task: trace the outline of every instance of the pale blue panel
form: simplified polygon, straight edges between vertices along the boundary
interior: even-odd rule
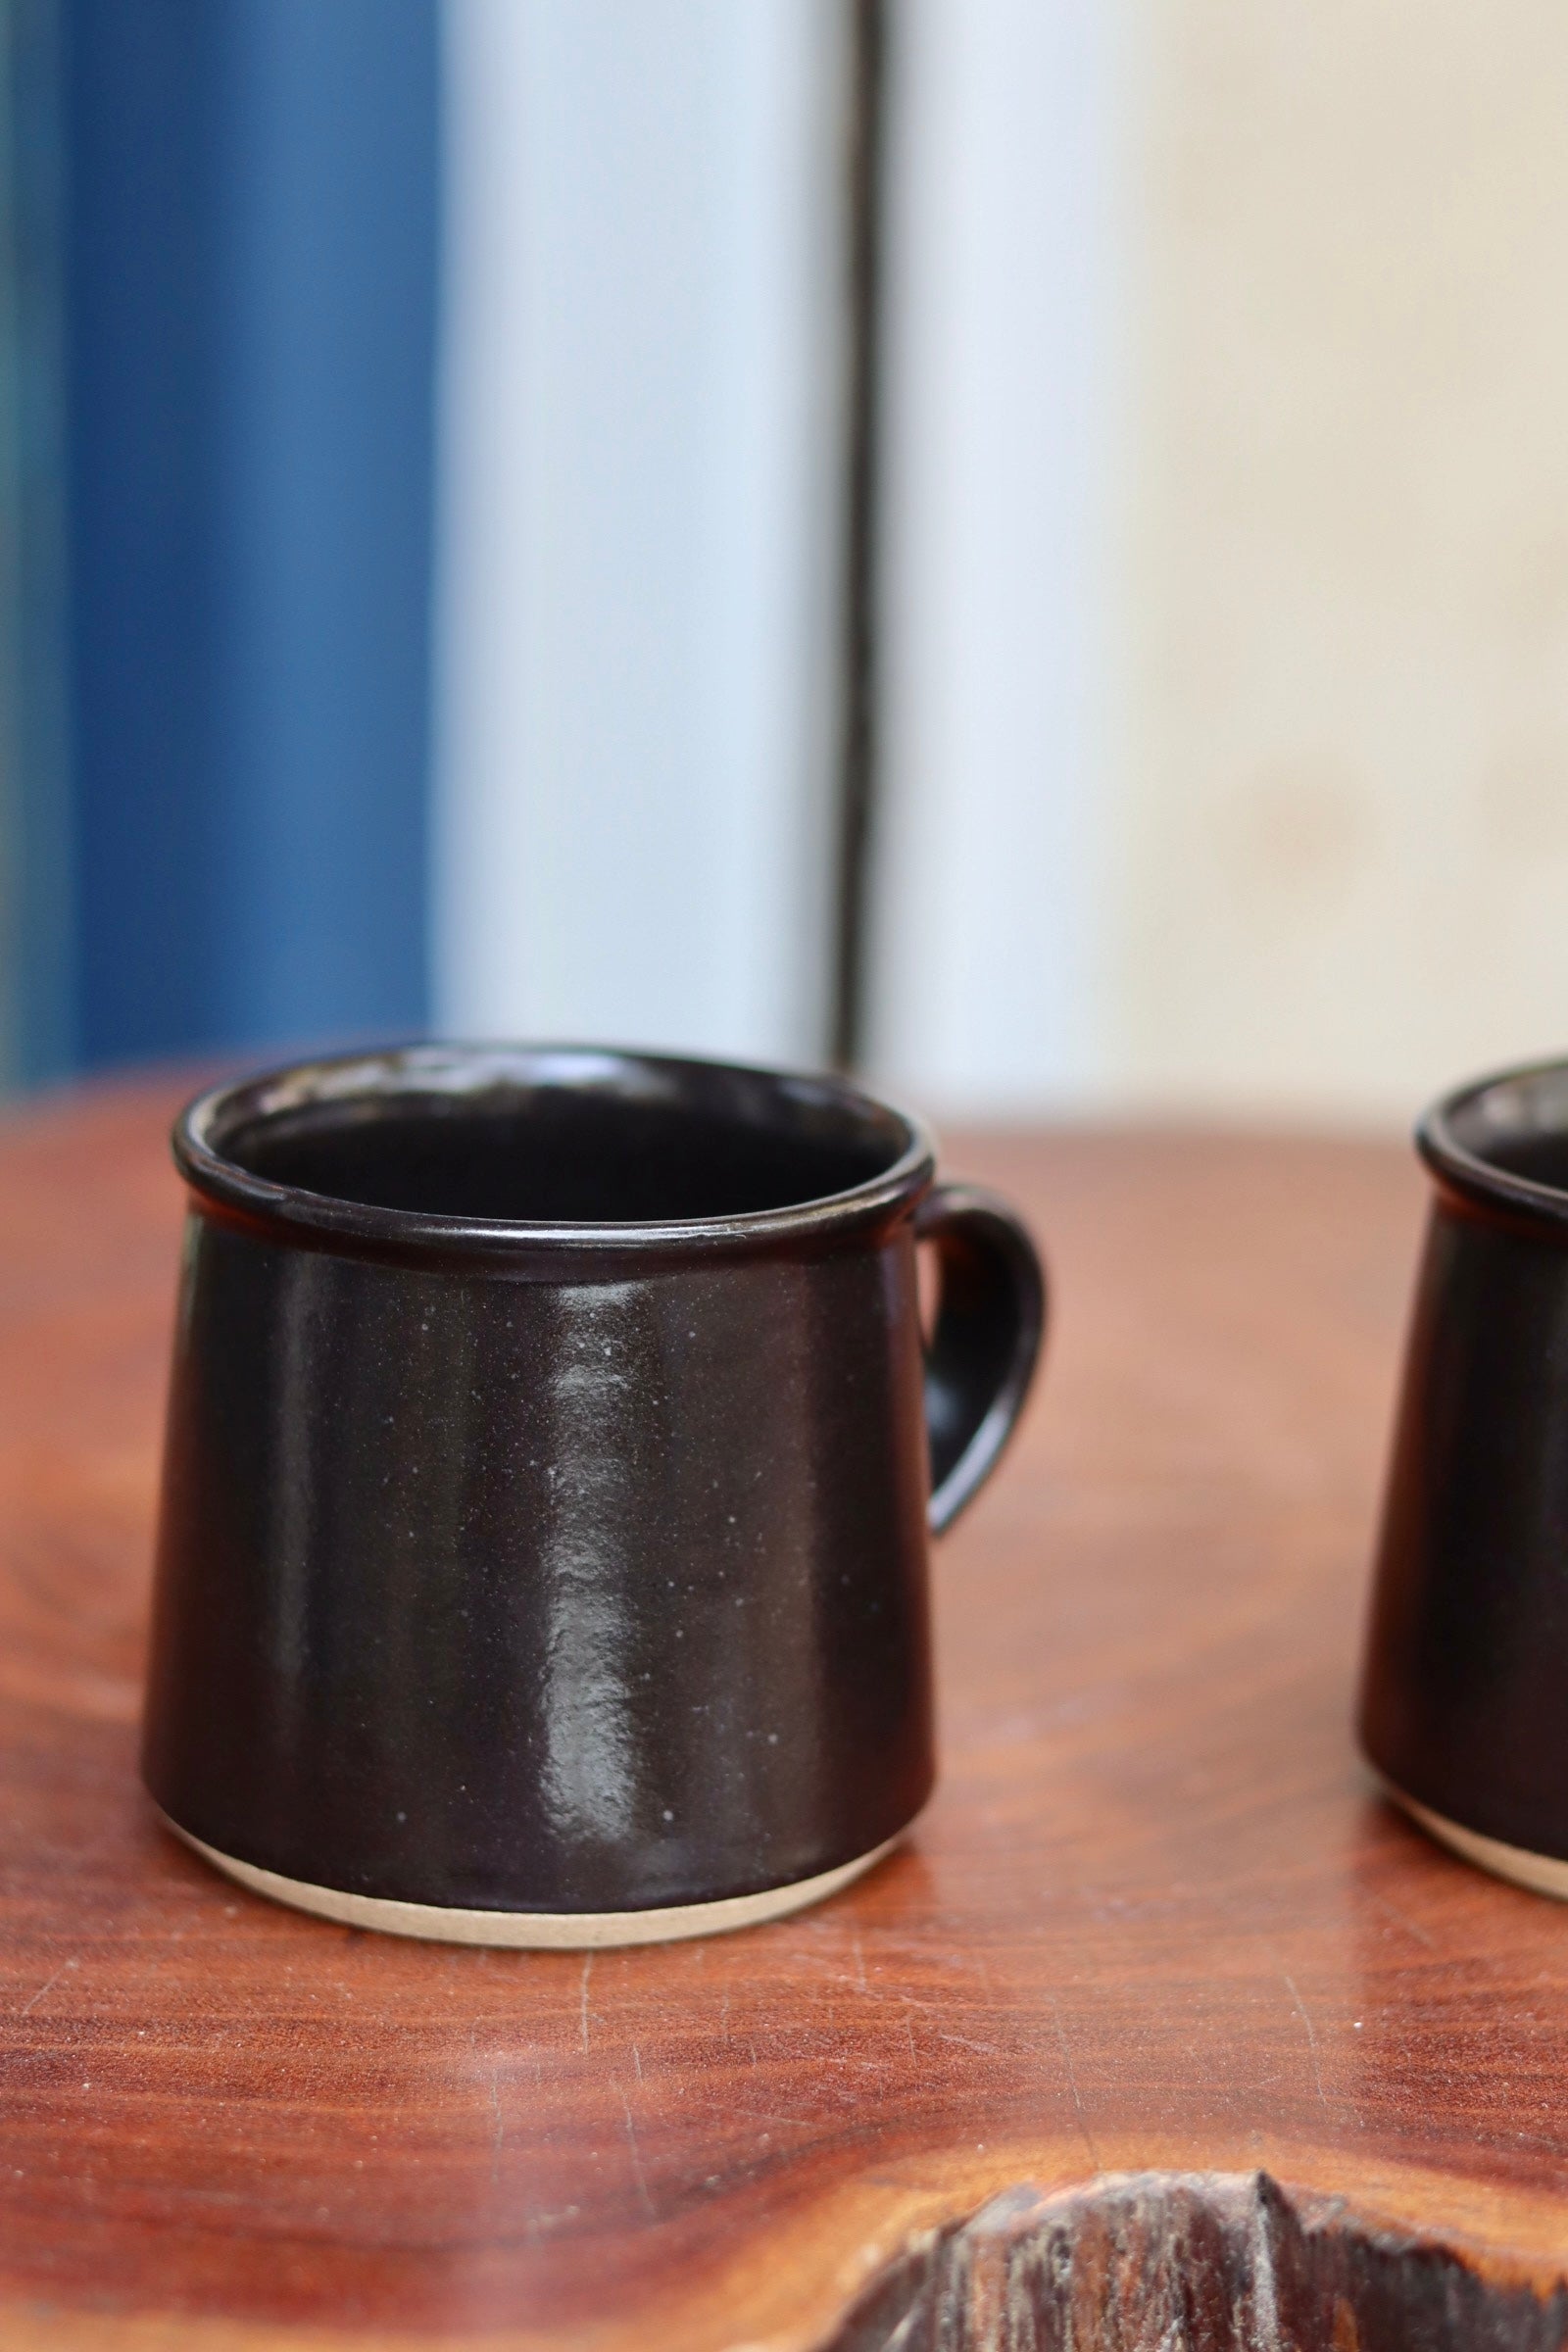
[[[449,0],[448,299],[442,466],[438,1002],[446,1026],[621,1038],[760,1054],[814,1056],[824,1042],[825,916],[832,870],[833,613],[839,471],[840,11],[809,0]]]

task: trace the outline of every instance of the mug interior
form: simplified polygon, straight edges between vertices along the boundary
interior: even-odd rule
[[[1430,1118],[1431,1139],[1440,1152],[1456,1152],[1483,1171],[1489,1169],[1561,1196],[1568,1201],[1568,1064],[1553,1064],[1507,1074],[1484,1082],[1446,1101]]]
[[[355,1063],[321,1063],[220,1097],[203,1140],[221,1158],[268,1183],[365,1206],[447,1218],[541,1224],[693,1222],[796,1207],[843,1194],[887,1174],[911,1148],[912,1130],[897,1113],[834,1081],[635,1055],[536,1052],[512,1055],[421,1049]]]

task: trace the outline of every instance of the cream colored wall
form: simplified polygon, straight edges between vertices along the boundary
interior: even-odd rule
[[[1139,168],[1128,248],[1135,258],[1134,461],[1126,483],[1119,843],[1110,866],[1103,1004],[1107,1088],[1124,1099],[1399,1115],[1470,1068],[1568,1048],[1568,13],[1557,0],[1177,1],[1141,19]]]

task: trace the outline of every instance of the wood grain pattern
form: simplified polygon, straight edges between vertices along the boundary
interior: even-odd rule
[[[400,2343],[696,2352],[731,2347],[1046,2345],[1005,2321],[875,2308],[930,2248],[1041,2234],[1040,2199],[1077,2197],[1075,2230],[1129,2244],[1124,2176],[1168,2175],[1136,2227],[1168,2249],[1181,2195],[1247,2223],[1267,2172],[1309,2235],[1333,2196],[1338,2230],[1416,2281],[1445,2260],[1504,2332],[1464,2338],[1457,2286],[1409,2342],[1557,2343],[1568,2226],[1568,1911],[1462,1869],[1373,1797],[1347,1728],[1370,1535],[1422,1192],[1402,1150],[1321,1141],[1087,1135],[966,1141],[948,1160],[1024,1202],[1052,1255],[1057,1313],[1052,1359],[1018,1448],[938,1557],[944,1783],[911,1845],[836,1902],[777,1926],[712,1942],[583,1956],[423,1947],[295,1917],[221,1882],[156,1826],[133,1773],[142,1622],[179,1200],[161,1138],[174,1094],[150,1086],[12,1117],[0,1144],[0,2342],[71,2352],[209,2352]],[[1375,2346],[1386,2323],[1330,2299],[1298,2343]]]

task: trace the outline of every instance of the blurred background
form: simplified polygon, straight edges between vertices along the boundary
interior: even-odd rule
[[[0,1084],[14,1091],[149,1057],[265,1053],[413,1031],[613,1039],[801,1062],[846,1059],[943,1112],[1013,1117],[1110,1110],[1400,1121],[1450,1077],[1568,1045],[1568,15],[1546,2],[1086,0],[0,0]]]

